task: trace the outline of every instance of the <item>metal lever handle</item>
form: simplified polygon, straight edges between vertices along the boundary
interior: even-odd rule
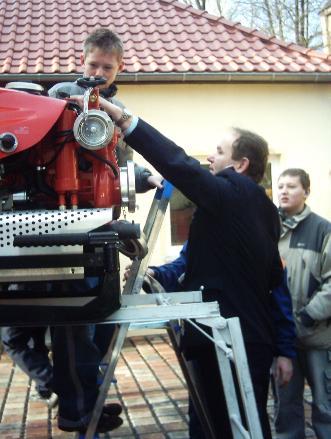
[[[77,80],[77,84],[82,87],[87,88],[91,87],[93,88],[97,86],[102,85],[106,83],[106,79],[102,77],[98,76],[92,76],[90,77],[84,77],[80,78]]]

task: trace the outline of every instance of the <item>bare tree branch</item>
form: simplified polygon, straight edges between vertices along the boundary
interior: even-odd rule
[[[308,47],[320,47],[322,43],[319,13],[323,6],[326,0],[207,0],[181,0],[202,10],[207,9],[220,14],[233,21],[239,21],[246,26],[259,29],[269,34],[274,35],[284,40],[293,41],[301,45]]]

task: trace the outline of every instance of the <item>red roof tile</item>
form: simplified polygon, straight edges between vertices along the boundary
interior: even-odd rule
[[[241,25],[209,14],[173,0],[75,0],[1,0],[0,19],[0,74],[34,73],[81,73],[80,56],[83,41],[89,32],[99,26],[112,28],[121,36],[125,47],[125,73],[137,74],[154,72],[165,73],[223,73],[247,72],[264,73],[323,73],[331,73],[331,56],[282,41],[266,35],[259,31],[246,28]]]

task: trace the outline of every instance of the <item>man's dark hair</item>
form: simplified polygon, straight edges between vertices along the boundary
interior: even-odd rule
[[[300,168],[290,168],[285,170],[280,174],[279,178],[283,177],[284,176],[299,177],[300,182],[303,188],[306,192],[310,192],[310,178],[308,173],[304,170]]]
[[[123,56],[124,49],[123,44],[120,38],[117,34],[110,30],[106,28],[98,28],[91,33],[84,41],[84,56],[87,56],[88,52],[95,48],[99,48],[101,51],[112,53],[110,52],[116,53],[120,60]]]
[[[251,177],[255,182],[260,183],[264,176],[268,160],[269,151],[268,144],[264,138],[250,131],[234,127],[233,130],[239,137],[233,142],[232,149],[232,159],[239,160],[245,157],[249,160],[249,166],[246,174]]]

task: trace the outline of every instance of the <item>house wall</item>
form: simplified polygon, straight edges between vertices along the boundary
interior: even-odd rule
[[[130,85],[120,84],[118,97],[124,102],[126,106],[153,125],[184,148],[193,156],[205,157],[215,149],[223,130],[230,126],[236,126],[256,131],[267,139],[269,143],[273,168],[274,185],[280,172],[289,167],[301,167],[309,172],[311,179],[311,192],[309,203],[313,210],[331,220],[331,150],[330,146],[331,132],[331,90],[328,84],[212,84],[139,84]],[[170,246],[170,220],[168,211],[160,238],[152,257],[152,263],[159,264],[178,251]],[[152,193],[137,196],[139,211],[132,216],[143,225],[150,205]],[[136,153],[135,160],[141,163],[145,162]]]

